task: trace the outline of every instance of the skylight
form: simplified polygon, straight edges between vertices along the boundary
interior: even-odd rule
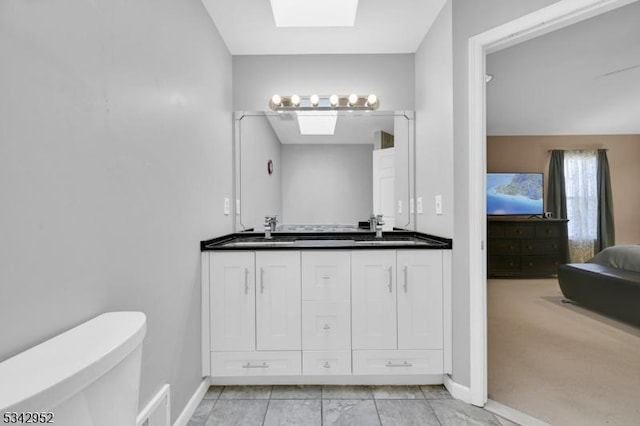
[[[337,111],[296,111],[297,119],[301,135],[332,135],[334,134],[337,121]]]
[[[350,27],[354,26],[356,13],[358,4],[358,0],[270,0],[276,27]]]

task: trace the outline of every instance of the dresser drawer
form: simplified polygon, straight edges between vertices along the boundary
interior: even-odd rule
[[[521,254],[526,255],[549,254],[559,254],[561,249],[559,240],[555,239],[540,239],[536,240],[521,240]]]
[[[521,260],[521,270],[523,274],[556,274],[560,261],[560,256],[523,256]]]
[[[489,222],[487,226],[487,236],[490,238],[503,238],[504,236],[504,224],[498,223],[493,223]]]
[[[256,352],[211,352],[211,376],[266,376],[297,375],[301,374],[301,351],[260,351]]]
[[[534,237],[535,233],[535,229],[534,225],[522,224],[510,224],[505,226],[505,238],[530,238]]]
[[[303,370],[303,374],[308,375],[351,375],[351,350],[343,350],[341,351],[303,351],[302,356]]]
[[[310,350],[351,349],[351,339],[350,326],[351,328],[350,304],[348,301],[342,302],[330,302],[302,301],[302,349]]]
[[[514,239],[493,239],[488,241],[488,247],[489,251],[492,255],[513,254],[520,254],[521,243],[520,240]]]
[[[350,301],[350,252],[346,251],[302,251],[302,300],[317,301]]]
[[[501,272],[516,272],[520,270],[520,256],[495,256],[491,255],[487,257],[488,267],[490,271],[498,273]]]
[[[357,350],[353,352],[353,375],[393,375],[416,374],[442,374],[444,369],[443,366],[443,350]]]
[[[550,223],[546,224],[537,224],[535,231],[536,238],[559,238],[562,234],[562,227],[557,223]]]

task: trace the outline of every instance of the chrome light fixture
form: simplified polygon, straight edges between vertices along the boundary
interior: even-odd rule
[[[324,96],[313,94],[309,96],[301,96],[297,95],[285,96],[275,94],[270,98],[269,107],[274,111],[292,111],[296,110],[305,111],[357,110],[364,111],[370,111],[378,109],[380,102],[379,98],[374,94],[363,95],[351,94],[347,96],[333,94],[329,96]]]

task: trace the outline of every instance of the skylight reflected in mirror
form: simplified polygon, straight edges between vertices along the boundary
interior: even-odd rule
[[[358,0],[270,0],[276,27],[354,27]]]
[[[334,135],[337,121],[338,113],[337,111],[296,111],[297,120],[301,135]]]

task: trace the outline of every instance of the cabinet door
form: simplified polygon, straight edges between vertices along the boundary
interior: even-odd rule
[[[256,316],[257,332],[256,345],[258,350],[301,350],[301,314],[300,253],[291,251],[281,252],[268,251],[262,252],[258,251],[256,255]]]
[[[442,252],[438,250],[420,250],[418,251],[398,251],[397,255],[398,287],[397,301],[398,305],[398,349],[443,349],[443,273]]]
[[[353,349],[395,349],[397,345],[396,324],[396,276],[395,272],[396,258],[396,251],[380,250],[376,251],[353,251],[352,256],[352,343]]]
[[[255,350],[255,281],[254,252],[214,252],[211,256],[210,287],[210,310],[211,350],[218,351],[242,351]]]

